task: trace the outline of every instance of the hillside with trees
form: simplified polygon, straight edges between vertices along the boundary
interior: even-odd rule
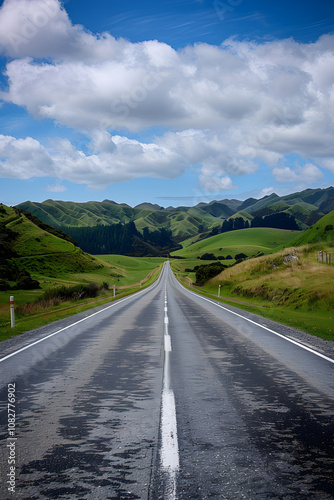
[[[45,273],[51,276],[57,276],[64,272],[90,271],[102,267],[93,257],[84,253],[73,241],[70,237],[39,221],[34,217],[19,209],[9,207],[0,204],[0,291],[12,289],[29,290],[39,288],[39,281],[33,277]]]
[[[165,207],[155,204],[145,203],[132,207],[123,203],[119,204],[113,201],[79,203],[47,200],[42,203],[28,201],[17,206],[30,213],[44,223],[67,234],[77,242],[81,249],[93,254],[116,253],[141,256],[146,255],[158,256],[165,255],[178,248],[178,244],[191,237],[196,237],[200,240],[219,234],[242,229],[266,227],[287,230],[306,230],[334,208],[334,187],[323,189],[310,189],[284,196],[279,196],[274,193],[259,200],[252,198],[243,201],[235,199],[214,200],[208,203],[199,203],[195,206]]]
[[[67,232],[77,243],[81,249],[91,254],[119,254],[133,256],[166,256],[171,251],[182,247],[173,240],[171,230],[161,228],[151,232],[146,226],[142,233],[138,231],[133,221],[125,224],[120,223],[112,225],[99,225],[91,227],[87,227],[67,228]]]

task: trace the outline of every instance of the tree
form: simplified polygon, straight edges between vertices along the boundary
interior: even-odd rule
[[[195,267],[196,273],[196,285],[200,286],[213,277],[219,274],[228,266],[225,266],[219,262],[216,263],[214,263],[198,266]]]
[[[245,223],[243,218],[242,217],[238,217],[234,219],[233,229],[235,230],[242,229],[245,227]]]
[[[233,229],[233,219],[225,219],[222,225],[221,229],[221,233],[222,233],[234,230]]]
[[[198,257],[202,260],[217,260],[217,259],[213,253],[206,253],[204,254],[200,257]]]
[[[267,227],[283,229],[292,230],[298,230],[299,228],[298,224],[293,216],[285,212],[280,212],[272,214],[263,217],[255,216],[252,222],[252,227]]]

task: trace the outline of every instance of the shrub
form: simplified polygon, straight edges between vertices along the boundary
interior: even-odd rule
[[[0,291],[5,291],[10,290],[10,285],[5,281],[6,280],[0,279]]]
[[[213,263],[205,265],[197,266],[196,273],[196,285],[202,285],[207,281],[217,275],[221,273],[223,269],[224,269],[228,266],[225,266],[219,262],[215,263]]]
[[[37,280],[33,280],[29,272],[27,271],[22,271],[17,275],[16,280],[16,284],[15,289],[27,290],[31,290],[40,288],[40,284]]]
[[[198,258],[201,260],[217,260],[216,256],[212,253],[206,253],[204,254]]]
[[[240,253],[235,255],[235,260],[239,260],[247,258],[247,255],[243,253]]]
[[[48,289],[43,295],[41,299],[47,301],[57,299],[61,301],[71,300],[79,300],[83,298],[93,298],[97,296],[100,289],[96,283],[90,283],[86,285],[80,284],[76,285],[67,287],[63,286],[56,287]]]

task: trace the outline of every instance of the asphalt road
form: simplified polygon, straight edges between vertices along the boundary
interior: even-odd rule
[[[167,263],[161,277],[152,287],[135,295],[7,341],[1,343],[0,376],[0,435],[1,499],[167,499],[334,499],[334,355],[330,345],[288,328],[198,296],[179,286]]]

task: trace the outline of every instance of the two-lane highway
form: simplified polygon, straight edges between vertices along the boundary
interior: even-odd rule
[[[292,338],[292,330],[267,322],[254,316],[196,295],[180,286],[167,263],[159,280],[147,290],[87,314],[62,322],[2,344],[4,354],[0,360],[1,393],[0,432],[1,498],[50,499],[204,499],[329,499],[334,498],[333,466],[334,462],[334,362],[331,354],[300,344]],[[15,494],[10,490],[11,480],[15,486]]]

